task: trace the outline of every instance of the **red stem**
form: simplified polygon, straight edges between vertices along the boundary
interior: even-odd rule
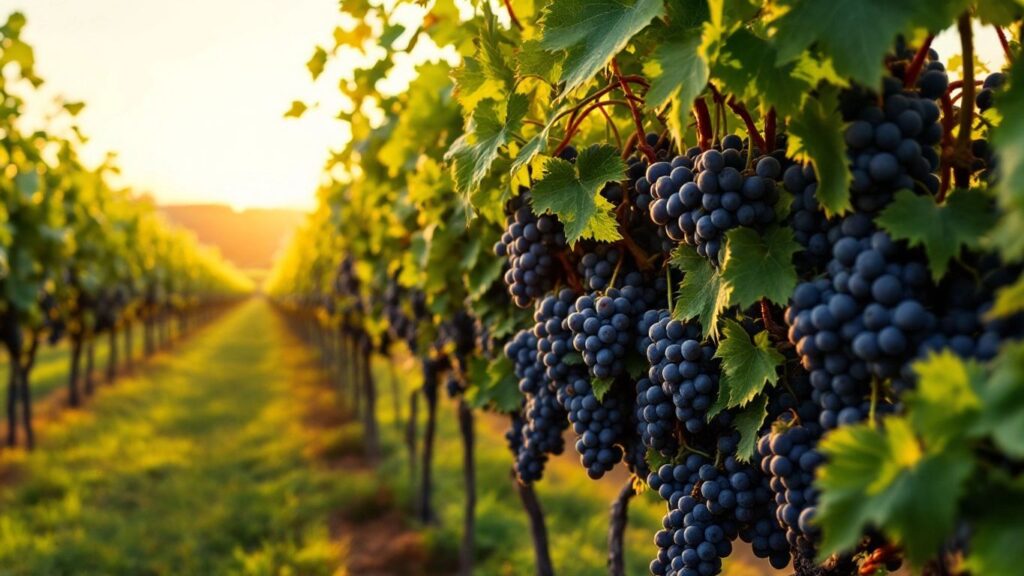
[[[713,138],[713,126],[709,110],[706,101],[702,98],[697,98],[693,104],[693,113],[696,119],[698,136],[698,145],[702,151],[709,149]]]
[[[759,148],[762,154],[767,153],[767,149],[765,144],[765,140],[758,130],[749,112],[743,103],[738,101],[734,96],[730,96],[726,103],[730,109],[742,119],[745,125],[749,135],[752,139],[755,146]]]
[[[767,113],[765,119],[765,127],[764,129],[766,142],[773,148],[775,147],[777,126],[776,111],[772,106]],[[771,150],[763,150],[763,153],[768,154]]]
[[[602,109],[606,106],[611,105],[624,105],[628,107],[629,103],[623,100],[610,100],[606,101],[600,101],[592,104],[577,114],[575,114],[570,118],[570,122],[567,127],[565,135],[552,155],[557,156],[568,145],[572,138],[578,131],[584,119],[593,111],[597,109]],[[606,114],[605,115],[609,122],[614,128],[614,123],[611,122],[611,118]]]
[[[760,301],[760,308],[762,319],[768,332],[774,337],[779,340],[784,341],[788,340],[788,335],[785,330],[776,324],[773,317],[772,317],[770,304],[767,299],[763,298]]]
[[[617,78],[622,89],[627,98],[635,125],[638,138],[637,142],[637,146],[651,164],[657,160],[654,151],[646,142],[646,134],[643,125],[643,120],[641,111],[636,107],[636,103],[633,100],[633,93],[628,84],[624,79],[616,59],[612,59],[611,65],[613,73]]]
[[[963,63],[963,87],[962,94],[964,103],[960,108],[960,119],[956,145],[953,157],[954,163],[954,175],[955,185],[960,188],[969,187],[970,171],[973,155],[971,151],[972,127],[974,115],[974,95],[975,91],[974,76],[974,51],[970,11],[962,14],[958,21],[958,30],[961,40]]]
[[[941,100],[943,130],[942,145],[942,153],[940,159],[940,171],[941,183],[939,192],[936,198],[938,202],[942,202],[947,194],[950,186],[952,166],[951,157],[953,150],[953,141],[952,134],[955,118],[951,99],[949,94],[944,94]]]
[[[622,147],[622,143],[621,136],[619,132],[617,127],[611,117],[603,106],[598,108],[598,109],[605,117],[607,124],[611,129],[614,134],[616,141],[617,146],[621,151]]]
[[[523,30],[524,28],[520,21],[518,19],[515,13],[511,4],[511,0],[504,0],[504,4],[510,17],[510,19],[513,25],[520,30]]]
[[[995,26],[995,28],[998,38],[1003,50],[1008,63],[1012,64],[1014,60],[1014,56],[1008,41],[1004,32],[1000,26]]]
[[[913,86],[924,65],[926,59],[931,45],[934,39],[934,35],[929,35],[919,49],[910,65],[904,73],[904,86],[908,88]]]

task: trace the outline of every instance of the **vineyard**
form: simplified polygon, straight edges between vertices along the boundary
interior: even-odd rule
[[[31,375],[41,346],[67,341],[67,403],[77,409],[94,389],[95,351],[104,346],[109,381],[131,355],[133,327],[141,327],[147,357],[190,332],[180,357],[204,366],[167,396],[215,423],[214,446],[193,470],[196,492],[218,500],[211,476],[229,486],[271,477],[228,506],[237,543],[217,541],[220,524],[202,524],[220,557],[185,553],[166,564],[86,563],[97,573],[382,574],[580,574],[865,576],[895,574],[1012,576],[1021,573],[1014,546],[1024,541],[1024,276],[1024,75],[1020,44],[1024,6],[1012,0],[857,1],[566,0],[481,2],[345,0],[329,43],[310,38],[310,84],[339,89],[340,100],[281,103],[295,122],[325,108],[348,128],[326,158],[315,208],[279,254],[262,290],[269,305],[243,300],[253,283],[215,252],[159,218],[151,202],[108,184],[114,161],[89,169],[79,160],[78,102],[57,102],[50,131],[25,128],[19,113],[23,91],[40,85],[17,13],[0,30],[3,176],[0,180],[0,322],[9,364],[7,445],[33,447]],[[20,549],[3,543],[11,523],[0,517],[0,562]],[[139,413],[160,420],[160,405],[140,401]],[[978,57],[983,45],[999,48],[996,66]],[[164,370],[185,371],[174,351]],[[342,538],[344,552],[320,541]],[[248,442],[222,444],[233,433]]]

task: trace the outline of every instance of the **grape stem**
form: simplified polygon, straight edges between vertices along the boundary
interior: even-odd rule
[[[712,131],[713,129],[709,110],[706,101],[702,97],[695,100],[693,106],[693,112],[696,122],[698,137],[698,145],[703,152],[710,148],[713,136]]]
[[[929,35],[916,53],[914,58],[904,74],[904,87],[908,88],[913,86],[919,76],[930,49],[930,47],[934,39],[934,35]]]
[[[1007,62],[1012,64],[1014,60],[1014,56],[1004,31],[1001,26],[994,26],[997,35],[1007,61]]]
[[[773,316],[772,318],[770,303],[765,297],[760,300],[760,308],[762,319],[768,332],[778,340],[784,341],[788,338],[785,330],[775,323]]]
[[[597,108],[606,119],[606,124],[610,129],[614,135],[616,142],[617,147],[622,150],[622,141],[621,136],[618,129],[610,115],[603,107]]]
[[[764,122],[764,136],[767,143],[771,144],[773,148],[775,146],[777,131],[777,124],[776,111],[774,107],[770,107],[766,115]],[[769,151],[765,149],[764,153],[768,153]]]
[[[726,101],[726,105],[743,120],[749,135],[755,144],[760,150],[763,155],[768,152],[764,138],[757,129],[756,125],[746,107],[743,103],[736,100],[735,96],[730,96]]]
[[[634,96],[628,82],[624,79],[617,61],[614,57],[611,62],[612,71],[627,98],[638,137],[637,143],[637,147],[644,155],[651,164],[657,160],[653,149],[647,144],[645,131],[643,125],[642,113],[634,101]]]
[[[953,148],[952,130],[954,123],[954,117],[952,103],[950,96],[946,93],[941,99],[943,131],[942,144],[942,148],[943,152],[940,159],[941,169],[940,175],[941,179],[940,188],[939,192],[936,198],[938,202],[942,202],[947,194],[951,183],[952,164],[950,156]]]
[[[960,108],[960,119],[956,145],[953,153],[954,181],[957,188],[968,188],[970,178],[970,168],[973,157],[971,149],[972,124],[974,113],[975,85],[974,80],[974,51],[970,11],[965,11],[960,17],[957,24],[962,46],[963,68],[963,89],[961,93],[964,104]]]
[[[514,26],[520,30],[524,30],[524,27],[517,17],[515,13],[511,4],[511,0],[504,0],[504,4],[506,8],[510,18],[511,22]]]

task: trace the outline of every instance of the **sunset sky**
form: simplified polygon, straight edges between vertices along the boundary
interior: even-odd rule
[[[36,70],[46,81],[46,92],[87,102],[79,120],[90,141],[86,147],[87,161],[97,162],[110,150],[118,152],[124,183],[153,194],[162,203],[220,202],[239,208],[279,206],[311,208],[327,149],[346,140],[345,127],[328,112],[311,111],[298,121],[281,117],[293,99],[312,99],[316,94],[305,65],[316,42],[327,42],[339,18],[337,0],[89,0],[0,0],[0,14],[21,10],[29,20],[23,36],[36,48]]]
[[[236,207],[312,207],[326,152],[347,140],[347,126],[332,118],[339,106],[335,80],[313,84],[304,65],[318,42],[329,46],[332,31],[340,21],[337,0],[0,0],[0,16],[19,9],[29,18],[24,36],[36,49],[37,72],[47,81],[45,93],[87,102],[79,121],[90,140],[84,151],[90,164],[100,161],[109,150],[118,152],[122,183],[154,195],[160,203],[224,203]],[[997,68],[1003,58],[991,28],[978,28],[976,36],[981,58]],[[299,121],[281,117],[294,99],[325,101],[324,107],[308,111]],[[947,31],[934,44],[945,58],[960,50],[955,31]]]

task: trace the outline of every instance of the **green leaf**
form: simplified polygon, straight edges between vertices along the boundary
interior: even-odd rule
[[[72,116],[77,116],[85,106],[85,102],[65,102],[62,107]]]
[[[306,65],[313,79],[317,79],[324,69],[327,58],[327,53],[322,47],[317,46],[312,57],[309,60]]]
[[[834,553],[853,550],[867,526],[877,526],[897,544],[902,545],[911,564],[920,567],[924,561],[933,557],[937,548],[952,530],[959,501],[964,491],[964,483],[973,470],[973,459],[963,447],[950,447],[938,452],[926,452],[907,421],[898,417],[887,417],[879,429],[863,424],[841,427],[828,433],[820,444],[827,461],[818,469],[817,484],[821,493],[816,521],[823,528],[823,538],[818,557],[824,558]]]
[[[465,110],[473,110],[480,101],[489,98],[498,100],[503,93],[504,87],[503,83],[487,76],[483,67],[478,60],[472,57],[466,57],[461,66],[453,71],[452,76],[454,81],[456,97]]]
[[[730,298],[730,288],[707,259],[701,256],[691,247],[680,244],[672,254],[671,265],[685,274],[677,292],[673,318],[686,321],[697,318],[702,328],[704,338],[718,338],[718,320],[721,313],[728,305]]]
[[[738,444],[736,458],[743,462],[749,462],[754,453],[758,435],[767,414],[767,396],[763,395],[748,404],[743,409],[736,413],[733,419],[733,426],[740,434],[740,439]]]
[[[1024,384],[1024,344],[1018,343],[1006,344],[994,363],[993,373],[979,391],[982,401],[982,414],[977,429],[978,433],[991,435],[997,446],[1012,457],[1024,460]]]
[[[1002,122],[993,132],[992,143],[998,154],[1000,177],[995,187],[1000,207],[1004,214],[995,238],[1004,256],[1009,260],[1016,260],[1024,256],[1024,234],[1019,233],[1024,225],[1024,187],[1015,184],[1024,180],[1024,59],[1018,58],[1013,64],[1009,73],[1010,84],[999,96],[996,107],[1002,118]]]
[[[499,354],[495,359],[489,361],[481,356],[473,356],[469,358],[467,376],[471,385],[466,395],[471,405],[476,408],[491,408],[503,413],[509,413],[517,411],[521,405],[523,397],[518,388],[518,380],[514,377],[512,361],[503,354]]]
[[[529,40],[523,43],[516,57],[517,70],[519,77],[534,76],[539,77],[551,84],[555,84],[561,73],[564,54],[560,53],[556,54],[544,50],[539,40]]]
[[[1013,284],[999,289],[996,293],[996,298],[993,307],[988,314],[987,318],[1004,318],[1015,314],[1024,310],[1024,275]]]
[[[591,386],[595,396],[599,402],[602,402],[605,396],[611,388],[614,381],[612,378],[593,378],[591,381]]]
[[[452,165],[452,173],[457,191],[466,195],[473,193],[489,172],[501,148],[509,143],[514,133],[518,131],[527,112],[528,102],[525,95],[515,94],[509,98],[507,103],[489,102],[478,106],[467,126],[466,132],[454,142],[445,157]]]
[[[937,446],[964,436],[980,411],[981,403],[975,391],[985,376],[981,367],[973,361],[965,361],[947,349],[937,353],[932,353],[925,359],[915,362],[912,366],[917,378],[917,387],[907,398],[908,412],[915,429],[928,434],[929,442]]]
[[[402,24],[389,24],[383,30],[379,39],[379,44],[386,49],[390,49],[395,41],[407,30]]]
[[[998,484],[984,486],[978,497],[970,499],[971,525],[971,539],[969,549],[963,566],[969,574],[1007,576],[1020,573],[1020,556],[1009,551],[1017,550],[1024,539],[1024,485],[1019,478],[1012,483],[1005,481]]]
[[[959,0],[903,0],[897,3],[886,0],[835,0],[824,2],[817,0],[795,0],[776,23],[775,37],[779,51],[777,60],[780,64],[795,60],[813,44],[826,56],[830,58],[836,71],[841,75],[870,87],[878,87],[883,71],[884,57],[898,34],[909,32],[916,27],[925,27],[936,32],[948,27],[956,14],[966,7],[966,2]]]
[[[785,357],[772,346],[767,331],[761,331],[751,339],[746,330],[737,322],[727,318],[723,323],[722,334],[715,357],[722,359],[722,374],[720,380],[719,395],[728,398],[725,408],[743,407],[760,394],[767,384],[776,384],[779,377],[779,369],[784,365]]]
[[[620,51],[624,48],[632,37],[643,29],[655,18],[662,15],[664,10],[663,0],[640,0],[630,3],[614,0],[562,0],[548,4],[542,17],[543,33],[541,44],[544,49],[551,51],[566,50],[566,56],[561,80],[565,83],[565,93],[570,92],[590,80]]]
[[[928,257],[934,281],[940,280],[948,268],[949,260],[957,256],[963,247],[977,247],[986,233],[994,225],[995,217],[990,202],[980,191],[956,191],[948,197],[945,203],[940,205],[930,196],[920,196],[908,190],[902,190],[877,218],[878,225],[889,232],[894,239],[907,241],[911,247],[923,245]]]
[[[702,40],[699,29],[691,29],[687,37],[662,43],[657,48],[651,60],[644,65],[645,75],[651,79],[651,88],[647,94],[648,102],[655,106],[660,106],[671,100],[670,125],[675,139],[681,142],[684,130],[689,121],[690,110],[694,100],[705,88],[709,75],[708,65],[700,49]]]
[[[731,294],[730,303],[745,308],[765,298],[777,304],[785,305],[796,286],[797,276],[792,256],[802,248],[793,238],[792,230],[788,227],[773,227],[763,237],[751,228],[737,228],[727,232],[727,240],[721,275],[724,282],[729,285]]]
[[[721,50],[714,74],[724,83],[726,91],[745,101],[758,102],[765,111],[773,105],[783,117],[799,111],[811,88],[810,84],[795,74],[797,64],[793,61],[778,67],[776,51],[769,42],[755,35],[747,28],[740,28],[727,39]]]
[[[1024,8],[1019,0],[980,0],[976,2],[976,16],[981,20],[983,24],[990,24],[1004,26],[1009,26],[1021,17],[1022,12]]]
[[[622,180],[626,167],[615,147],[594,145],[582,150],[574,164],[558,158],[552,158],[546,163],[544,176],[533,188],[533,209],[536,214],[551,213],[556,214],[564,226],[567,241],[572,245],[581,238],[610,242],[621,238],[613,212],[613,206],[598,193],[607,182]]]
[[[817,98],[809,98],[800,112],[791,119],[789,127],[789,155],[810,161],[814,167],[818,182],[816,197],[828,217],[841,214],[851,208],[849,187],[852,177],[849,169],[844,138],[844,124],[838,109],[838,99],[836,89],[822,89]]]
[[[306,104],[300,101],[296,100],[292,102],[290,109],[284,114],[284,118],[300,118],[308,108]]]

